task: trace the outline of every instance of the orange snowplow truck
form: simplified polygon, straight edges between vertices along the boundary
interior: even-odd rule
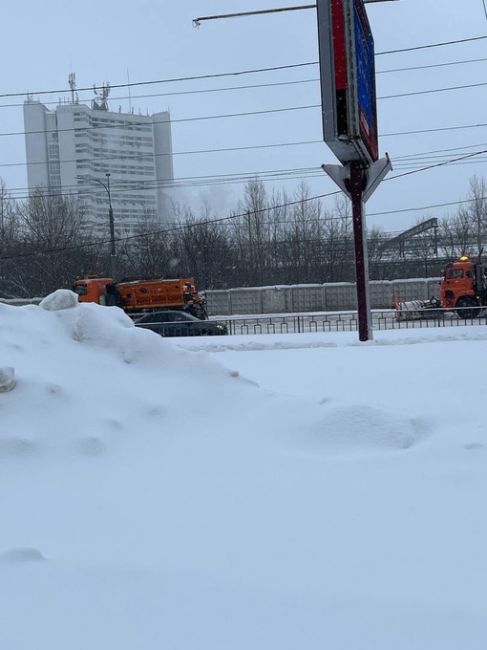
[[[186,311],[203,320],[207,319],[206,301],[202,295],[197,292],[193,278],[141,280],[129,280],[114,283],[112,278],[89,277],[77,280],[73,283],[73,291],[79,295],[79,302],[93,302],[104,305],[120,307],[129,314],[137,312],[169,309]]]
[[[446,310],[455,310],[460,318],[469,319],[479,316],[483,308],[487,306],[487,270],[485,264],[472,262],[468,256],[463,256],[446,266],[440,285],[440,299],[432,298],[428,301],[395,302],[396,316],[398,320],[410,320],[415,318],[434,317],[441,315]]]

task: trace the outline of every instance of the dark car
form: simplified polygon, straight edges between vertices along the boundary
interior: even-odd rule
[[[223,323],[215,321],[201,320],[191,314],[183,311],[169,310],[148,313],[136,319],[135,322],[136,326],[151,330],[163,336],[171,336],[175,337],[186,336],[217,335],[224,335],[228,334],[227,326]]]

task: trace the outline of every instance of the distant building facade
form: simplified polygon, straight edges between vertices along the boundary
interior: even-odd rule
[[[108,180],[117,235],[133,232],[135,227],[153,218],[163,222],[168,220],[170,203],[166,185],[174,179],[170,112],[162,112],[147,116],[109,111],[107,99],[110,87],[106,85],[101,96],[94,99],[91,106],[79,103],[74,93],[72,102],[58,105],[54,111],[29,97],[24,103],[24,118],[28,185],[30,193],[39,188],[53,195],[60,194],[77,198],[84,212],[87,226],[93,232],[102,236],[108,232]]]

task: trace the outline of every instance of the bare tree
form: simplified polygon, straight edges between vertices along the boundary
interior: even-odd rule
[[[123,243],[122,254],[125,261],[124,269],[126,275],[130,276],[147,278],[166,277],[171,274],[179,260],[175,259],[173,249],[173,235],[168,227],[163,226],[158,218],[148,213],[144,222],[136,227],[132,237]]]
[[[475,176],[470,179],[470,189],[468,197],[468,203],[461,207],[458,212],[458,216],[463,224],[468,224],[469,228],[469,235],[473,241],[467,242],[467,246],[472,246],[469,252],[467,248],[463,253],[477,254],[479,258],[482,256],[486,239],[487,215],[487,185],[485,179]]]
[[[86,234],[83,216],[75,201],[60,197],[52,198],[38,190],[28,200],[17,204],[16,215],[18,241],[16,246],[18,258],[15,268],[16,283],[19,290],[28,295],[42,295],[60,287],[71,286],[73,279],[85,269],[90,267],[94,252],[94,248]]]
[[[198,219],[188,210],[183,223],[183,227],[178,235],[177,249],[186,274],[196,277],[200,288],[217,288],[225,285],[226,277],[225,270],[230,261],[230,248],[225,231],[211,214],[209,206],[205,203],[202,215]]]

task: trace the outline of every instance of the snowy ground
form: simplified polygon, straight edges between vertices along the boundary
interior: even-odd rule
[[[484,416],[487,331],[484,327],[377,333],[375,342],[359,345],[354,334],[229,337],[169,341],[136,327],[120,310],[87,304],[61,310],[0,305],[0,367],[14,366],[18,385],[12,392],[0,393],[0,648],[7,650],[253,650],[468,650],[487,648],[487,433]]]

